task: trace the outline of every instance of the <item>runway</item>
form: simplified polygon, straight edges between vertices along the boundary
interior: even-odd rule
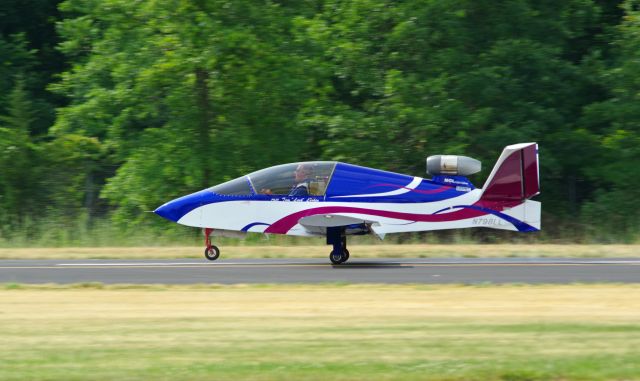
[[[192,259],[186,260],[0,260],[0,283],[16,283],[31,284],[54,283],[64,284],[94,282],[109,284],[195,284],[202,283],[225,284],[262,283],[323,283],[327,282],[400,284],[407,283],[441,284],[461,283],[465,284],[500,283],[586,283],[599,282],[640,283],[640,259],[568,259],[558,258],[514,259],[510,258],[496,259],[352,259],[348,262],[340,265],[331,265],[327,259],[229,259],[213,261]]]

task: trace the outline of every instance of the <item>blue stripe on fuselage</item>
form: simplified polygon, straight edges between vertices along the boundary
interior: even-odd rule
[[[240,230],[246,232],[250,229],[255,226],[264,225],[269,226],[272,224],[266,223],[258,222],[254,222],[245,226]]]

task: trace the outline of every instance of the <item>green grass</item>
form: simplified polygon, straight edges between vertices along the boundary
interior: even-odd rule
[[[35,220],[26,218],[19,224],[0,226],[0,248],[67,247],[97,247],[182,246],[193,246],[202,244],[202,232],[198,229],[169,222],[152,213],[145,213],[141,215],[142,221],[123,221],[117,223],[105,217],[91,219],[84,215],[72,218],[64,216],[50,216]],[[640,244],[640,235],[628,235],[623,234],[611,236],[603,235],[601,229],[585,226],[575,229],[548,220],[539,233],[527,234],[490,229],[464,229],[395,234],[386,235],[384,243],[390,244],[478,244],[483,243],[544,244]],[[325,239],[276,235],[267,236],[256,233],[249,233],[244,240],[229,238],[216,238],[215,241],[222,246],[271,246],[324,245]],[[349,237],[351,243],[363,245],[374,245],[381,242],[373,235]]]
[[[593,258],[640,257],[640,245],[535,245],[513,244],[485,245],[470,244],[444,245],[413,244],[409,245],[377,244],[359,245],[354,243],[348,247],[353,258],[433,258],[454,257],[477,258],[504,257],[554,257]],[[0,248],[0,259],[146,259],[203,258],[203,246],[186,246],[142,247],[77,247],[55,248]],[[299,246],[295,245],[281,246],[268,245],[262,246],[249,245],[245,246],[221,246],[222,259],[251,258],[326,258],[331,248],[325,245],[315,245]]]
[[[157,226],[147,225],[134,228],[119,226],[107,219],[97,219],[90,221],[86,217],[69,221],[63,218],[38,221],[27,221],[18,227],[10,228],[0,227],[0,259],[108,259],[185,258],[203,258],[203,236],[200,230],[168,222]],[[640,257],[640,240],[627,240],[628,244],[598,244],[569,235],[567,239],[559,240],[544,231],[536,234],[524,234],[486,229],[459,230],[390,235],[382,242],[373,236],[355,236],[349,238],[350,251],[353,258],[404,257],[465,257],[469,258],[498,257]],[[214,237],[213,242],[222,249],[222,258],[296,258],[303,257],[326,258],[330,250],[323,237],[298,237],[249,233],[244,240]],[[148,212],[148,218],[160,218]]]
[[[90,329],[73,327],[53,327],[54,334],[35,329],[22,331],[19,335],[38,335],[48,337],[48,342],[35,341],[24,344],[38,346],[29,350],[14,350],[3,358],[4,367],[0,372],[3,380],[123,380],[162,379],[219,380],[255,379],[264,380],[291,379],[318,379],[369,380],[373,379],[528,380],[573,379],[579,380],[634,379],[640,378],[640,354],[630,346],[640,344],[638,326],[621,332],[614,327],[611,331],[601,325],[571,325],[529,326],[525,324],[508,326],[514,333],[503,333],[503,326],[489,325],[444,324],[440,322],[406,324],[392,328],[382,323],[355,327],[351,322],[338,329],[330,324],[302,327],[293,322],[287,327],[278,326],[265,338],[265,322],[248,319],[233,322],[223,319],[218,322],[170,320],[161,323],[157,320],[142,320],[129,324],[95,321]],[[69,344],[61,330],[75,330],[76,341]],[[611,350],[611,345],[622,345],[624,349]]]
[[[4,381],[23,380],[327,380],[640,380],[640,287],[632,285],[520,286],[383,286],[379,285],[337,286],[149,286],[135,289],[124,286],[12,286],[0,292],[0,379]]]

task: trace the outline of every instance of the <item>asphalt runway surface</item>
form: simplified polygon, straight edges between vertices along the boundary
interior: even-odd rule
[[[0,260],[0,283],[14,283],[31,284],[54,283],[67,284],[93,282],[108,284],[197,284],[201,283],[222,284],[267,283],[323,283],[328,282],[401,284],[406,283],[445,284],[518,283],[588,283],[597,282],[640,283],[640,259],[567,259],[557,258],[516,259],[510,258],[494,259],[362,259],[352,258],[349,262],[339,265],[331,265],[327,259],[223,259],[215,261],[188,259],[166,260]]]

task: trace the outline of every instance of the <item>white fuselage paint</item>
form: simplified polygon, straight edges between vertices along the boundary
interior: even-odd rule
[[[446,208],[461,205],[471,205],[478,201],[482,193],[478,188],[460,196],[438,202],[418,203],[364,203],[342,202],[292,201],[260,201],[250,200],[219,202],[205,205],[197,208],[183,216],[177,223],[195,227],[234,230],[238,231],[253,223],[261,223],[251,227],[247,231],[262,233],[272,224],[292,214],[313,208],[339,206],[393,212],[429,215]],[[435,222],[420,222],[399,218],[384,217],[365,213],[349,213],[339,212],[330,214],[347,217],[374,225],[376,234],[476,227],[486,227],[510,230],[517,230],[512,224],[498,217],[490,215],[453,221]],[[527,202],[501,212],[536,226],[535,221],[526,221],[525,205],[536,201]],[[285,234],[304,236],[318,235],[317,230],[306,228],[297,222]],[[444,214],[460,210],[460,208],[442,211],[438,214]]]

